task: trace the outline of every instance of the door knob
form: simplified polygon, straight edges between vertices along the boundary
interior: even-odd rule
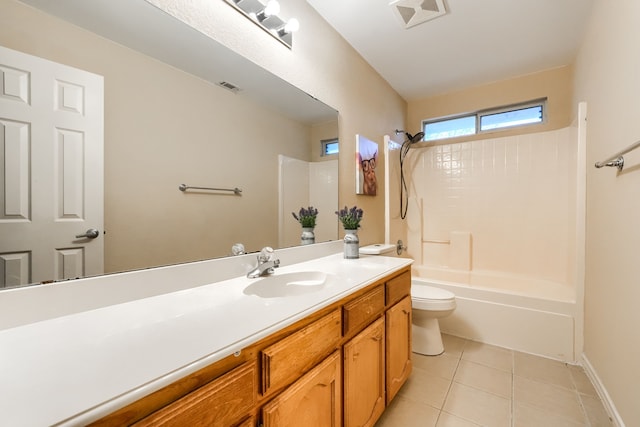
[[[100,233],[99,232],[97,229],[91,228],[84,233],[84,234],[77,235],[74,237],[79,238],[85,238],[94,239],[98,237]]]

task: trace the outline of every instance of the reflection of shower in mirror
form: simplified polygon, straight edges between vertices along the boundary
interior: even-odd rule
[[[300,244],[300,224],[292,217],[291,212],[297,212],[301,206],[312,206],[318,209],[318,214],[314,231],[316,242],[323,242],[338,239],[338,225],[334,213],[338,204],[338,160],[309,162],[279,155],[279,196],[278,215],[279,227],[278,231],[279,241],[278,247],[288,247]]]

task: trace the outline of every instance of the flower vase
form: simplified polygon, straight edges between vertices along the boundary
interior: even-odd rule
[[[312,227],[304,227],[302,228],[301,241],[301,245],[306,245],[315,243],[315,239],[314,228]]]
[[[344,244],[344,259],[355,259],[359,258],[359,239],[357,233],[357,229],[345,229]]]

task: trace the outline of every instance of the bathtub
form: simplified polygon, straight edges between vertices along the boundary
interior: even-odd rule
[[[575,322],[577,305],[574,290],[566,284],[488,272],[460,271],[422,266],[412,267],[412,284],[417,285],[427,285],[449,290],[456,295],[457,307],[453,314],[440,320],[441,331],[448,334],[572,363],[576,361],[575,342]]]

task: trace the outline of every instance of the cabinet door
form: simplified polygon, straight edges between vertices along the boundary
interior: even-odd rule
[[[411,326],[412,322],[411,297],[407,296],[387,311],[386,316],[386,393],[387,404],[393,399],[410,374],[412,369],[411,352]]]
[[[385,318],[380,318],[344,345],[344,427],[361,426],[373,426],[385,409]]]
[[[340,352],[336,351],[270,402],[264,406],[262,411],[264,427],[339,427],[341,423],[342,400],[341,389],[341,373]]]
[[[179,427],[186,426],[214,426],[227,427],[231,425],[235,425],[247,415],[256,403],[257,390],[256,383],[257,376],[255,363],[248,362],[206,385],[176,401],[135,424],[136,427],[147,426]]]

